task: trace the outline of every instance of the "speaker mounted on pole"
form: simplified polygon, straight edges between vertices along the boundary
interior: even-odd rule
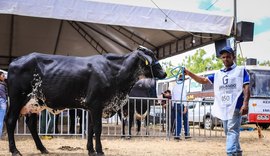
[[[252,41],[253,41],[254,27],[254,23],[251,22],[241,21],[242,22],[238,22],[237,25],[237,29],[236,40],[241,42]]]

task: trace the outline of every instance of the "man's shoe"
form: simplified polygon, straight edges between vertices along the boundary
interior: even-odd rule
[[[179,137],[174,137],[174,140],[178,141],[182,139]]]
[[[185,136],[185,139],[189,139],[193,138],[189,135],[190,136]]]

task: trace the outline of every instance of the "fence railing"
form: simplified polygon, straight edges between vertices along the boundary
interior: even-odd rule
[[[130,97],[126,106],[122,107],[120,111],[110,118],[102,119],[102,136],[115,137],[123,137],[123,131],[125,131],[126,136],[139,137],[149,136],[152,137],[165,137],[168,139],[173,138],[176,127],[175,123],[180,121],[173,121],[172,115],[180,111],[174,108],[175,103],[180,103],[180,101],[176,101],[160,98],[140,98]],[[82,109],[67,109],[57,115],[52,114],[45,110],[38,114],[38,122],[37,127],[39,135],[66,136],[78,136],[85,138],[87,134],[88,120],[88,112]],[[213,101],[182,101],[182,104],[188,108],[188,126],[191,137],[220,137],[224,135],[221,121],[211,115]],[[18,121],[15,131],[15,135],[30,135],[30,133],[25,122],[25,117],[21,117]],[[182,136],[184,136],[184,126],[182,126]],[[130,132],[129,130],[129,124],[133,124]],[[133,110],[137,110],[135,114],[130,114]],[[183,113],[179,113],[181,114],[181,119],[183,119]],[[121,123],[126,123],[124,128]],[[119,117],[123,115],[123,119]],[[140,131],[138,131],[138,127],[140,127]],[[132,123],[128,120],[133,120]],[[133,119],[132,119],[131,115],[133,115]],[[182,112],[185,110],[181,109]]]

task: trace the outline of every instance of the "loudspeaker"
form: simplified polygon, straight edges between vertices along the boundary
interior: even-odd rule
[[[217,56],[219,59],[220,55],[219,53],[225,46],[230,47],[231,47],[230,40],[228,39],[223,39],[215,41],[216,58]]]
[[[253,58],[248,58],[246,61],[246,65],[257,65],[257,59]]]
[[[248,41],[253,41],[254,25],[254,23],[250,22],[240,21],[242,22],[238,22],[237,25],[237,31],[236,40],[241,42]]]

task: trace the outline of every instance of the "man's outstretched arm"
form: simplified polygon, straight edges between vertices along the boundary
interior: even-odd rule
[[[210,83],[208,78],[201,76],[195,74],[186,69],[185,70],[185,74],[189,76],[197,82],[203,84],[205,84]]]

